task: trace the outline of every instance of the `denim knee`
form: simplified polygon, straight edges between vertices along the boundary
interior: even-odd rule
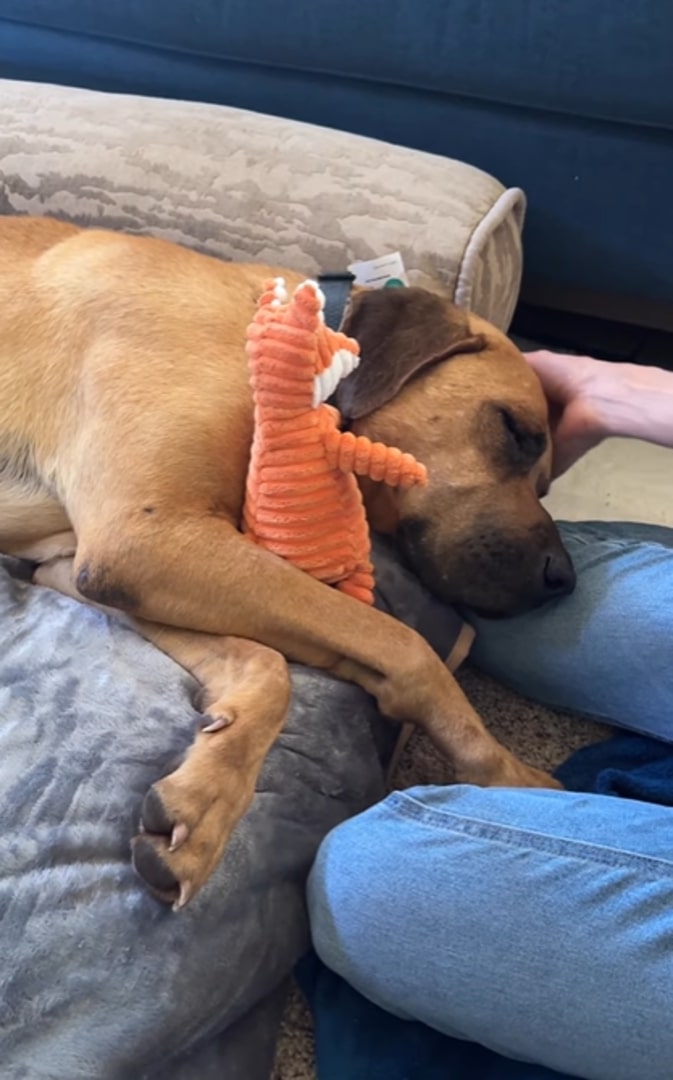
[[[669,643],[673,634],[673,551],[669,545],[671,530],[607,523],[572,523],[561,526],[562,536],[577,568],[578,584],[574,594],[527,614],[498,622],[470,617],[477,634],[471,657],[478,666],[526,696],[557,707],[569,709],[666,740],[673,740],[673,667],[670,663]]]
[[[313,944],[316,951],[325,964],[351,984],[358,982],[354,959],[358,953],[358,941],[350,939],[349,928],[353,928],[353,939],[359,938],[356,928],[376,900],[371,894],[376,888],[376,881],[358,860],[357,854],[363,829],[367,831],[366,816],[364,821],[359,817],[351,820],[333,830],[322,843],[309,877],[307,894]],[[340,918],[334,918],[337,911]]]
[[[670,1080],[673,1042],[667,1009],[673,972],[673,871],[669,840],[673,809],[594,795],[535,790],[481,789],[458,785],[398,793],[333,832],[322,846],[309,883],[309,903],[314,944],[323,961],[372,1002],[401,1018],[419,1020],[443,1033],[482,1044],[502,1054],[594,1080]]]

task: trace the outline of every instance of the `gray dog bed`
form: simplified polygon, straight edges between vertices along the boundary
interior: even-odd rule
[[[127,1077],[251,1080],[269,1076],[285,979],[309,944],[302,886],[319,842],[329,829],[383,795],[381,760],[389,756],[397,732],[379,718],[371,700],[361,689],[300,666],[293,667],[293,699],[288,721],[263,770],[252,807],[235,833],[225,858],[210,882],[184,912],[176,915],[149,896],[130,866],[129,842],[137,827],[142,799],[153,780],[176,767],[199,719],[194,707],[197,685],[182,669],[118,621],[25,580],[27,567],[0,559],[0,973],[1,977],[0,1061],[3,1080],[120,1080]],[[444,658],[450,653],[461,625],[456,616],[433,599],[400,565],[388,546],[377,545],[378,605],[420,629]]]

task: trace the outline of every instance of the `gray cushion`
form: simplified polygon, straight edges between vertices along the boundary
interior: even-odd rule
[[[308,943],[302,886],[320,839],[332,826],[379,798],[383,791],[380,755],[390,751],[394,730],[379,719],[371,699],[356,687],[300,666],[293,667],[293,702],[285,730],[266,761],[251,810],[236,831],[225,858],[210,882],[183,913],[175,914],[152,898],[130,868],[129,849],[144,793],[155,779],[176,766],[199,719],[194,708],[196,684],[185,672],[117,620],[11,575],[9,560],[0,560],[0,1046],[2,1080],[49,1078],[84,1080],[150,1077],[205,1080],[208,1045],[285,980]],[[431,598],[397,563],[388,548],[377,549],[380,605],[419,626],[443,655],[449,654],[461,621]],[[212,1056],[229,1080],[268,1077],[278,1011],[272,1002],[267,1011],[246,1022],[257,1027],[254,1039],[230,1039]]]

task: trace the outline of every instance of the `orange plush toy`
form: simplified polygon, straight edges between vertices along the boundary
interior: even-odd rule
[[[428,483],[426,469],[410,455],[339,429],[340,414],[326,403],[339,382],[353,371],[360,361],[357,342],[328,328],[323,320],[324,296],[315,281],[301,283],[289,303],[282,278],[267,283],[247,335],[247,346],[254,400],[254,436],[246,490],[243,527],[250,539],[324,582],[367,603],[372,603],[374,582],[368,526],[356,475],[402,487]]]

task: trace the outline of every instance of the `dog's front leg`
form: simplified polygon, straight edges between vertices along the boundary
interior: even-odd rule
[[[117,523],[123,542],[111,547],[112,530],[82,528],[75,564],[75,582],[81,594],[95,601],[113,596],[113,602],[150,621],[260,641],[294,660],[323,668],[357,683],[374,695],[384,716],[420,724],[451,759],[458,781],[486,785],[557,786],[549,776],[520,762],[488,733],[445,666],[418,634],[392,618],[325,585],[242,537],[226,520],[205,513],[194,517]]]
[[[183,763],[171,774],[155,783],[146,794],[141,813],[141,833],[133,840],[133,862],[142,879],[159,898],[181,908],[207,880],[220,859],[233,830],[251,803],[262,763],[284,724],[290,697],[289,674],[285,660],[278,652],[252,641],[175,629],[131,618],[121,612],[96,603],[100,609],[127,622],[201,682],[204,725],[199,729]],[[83,602],[73,583],[72,560],[64,558],[37,568],[34,583],[47,586]]]

